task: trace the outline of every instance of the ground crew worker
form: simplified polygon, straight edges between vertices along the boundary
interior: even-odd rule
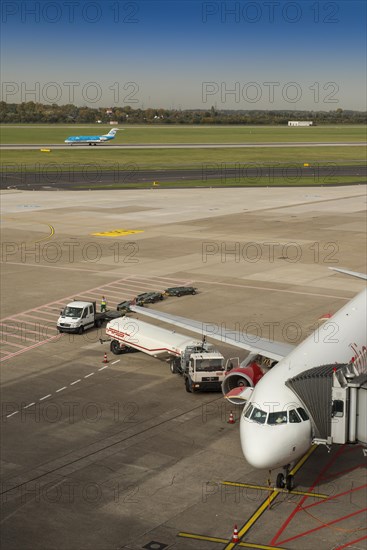
[[[106,311],[107,303],[107,302],[104,296],[102,296],[101,304],[100,308],[102,313]]]

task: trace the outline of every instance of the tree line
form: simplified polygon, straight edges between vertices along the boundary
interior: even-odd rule
[[[309,111],[265,110],[217,110],[213,105],[210,110],[192,109],[183,110],[167,109],[142,108],[134,109],[129,106],[106,108],[92,108],[84,106],[80,107],[71,104],[63,105],[34,103],[36,102],[10,103],[0,101],[0,123],[55,123],[78,124],[101,123],[108,124],[113,121],[119,124],[177,124],[200,125],[222,124],[237,125],[286,125],[289,120],[311,121],[315,124],[366,124],[367,116],[366,112],[338,109],[331,111]]]

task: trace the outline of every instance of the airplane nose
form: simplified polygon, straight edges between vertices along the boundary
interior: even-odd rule
[[[240,433],[242,451],[247,462],[252,466],[259,469],[269,469],[280,468],[298,459],[307,451],[311,444],[311,439],[310,426],[308,422],[294,425],[286,424],[278,426],[272,426],[259,424],[255,422],[249,421],[242,416],[241,418]]]

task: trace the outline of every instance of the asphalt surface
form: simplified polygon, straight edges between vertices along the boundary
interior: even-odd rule
[[[196,169],[143,170],[132,164],[123,169],[103,170],[96,164],[87,165],[84,170],[80,170],[80,166],[63,165],[58,168],[54,164],[41,166],[38,171],[26,171],[20,166],[18,171],[2,171],[0,177],[0,189],[40,189],[44,188],[61,189],[72,189],[79,186],[120,184],[127,187],[131,184],[151,183],[155,182],[184,183],[192,180],[197,181],[199,185],[210,186],[210,181],[214,179],[220,179],[224,187],[229,179],[231,186],[247,184],[256,186],[260,178],[268,178],[270,186],[279,180],[279,185],[292,183],[296,185],[298,180],[305,177],[310,179],[310,185],[321,184],[331,184],[338,185],[342,176],[355,176],[360,183],[360,177],[367,177],[367,165],[349,166],[341,166],[331,162],[323,166],[313,166],[293,165],[282,167],[263,167],[250,164],[238,164],[234,167],[230,167],[226,164],[207,163]]]
[[[5,190],[1,192],[2,223],[1,378],[1,522],[0,545],[2,550],[230,550],[234,524],[238,525],[242,547],[296,550],[333,550],[347,548],[366,550],[366,470],[360,445],[334,446],[330,453],[321,445],[310,455],[295,476],[296,490],[291,493],[273,491],[277,473],[254,469],[244,461],[239,438],[239,410],[234,410],[236,424],[227,423],[230,410],[221,393],[187,394],[181,376],[172,375],[166,363],[140,353],[115,356],[99,340],[105,331],[90,330],[83,335],[57,334],[55,324],[61,308],[75,297],[99,301],[105,295],[109,307],[142,292],[187,284],[199,288],[197,296],[170,297],[150,307],[185,317],[217,323],[219,327],[236,329],[290,343],[303,340],[326,313],[332,314],[360,291],[364,281],[332,272],[328,267],[336,265],[365,273],[365,188],[360,186],[326,188],[318,186],[309,191],[301,188],[154,190],[63,192]],[[224,346],[220,348],[226,358],[242,355],[239,350]],[[111,238],[105,232],[119,228],[133,231],[124,238],[117,230]],[[103,363],[106,350],[109,363]]]

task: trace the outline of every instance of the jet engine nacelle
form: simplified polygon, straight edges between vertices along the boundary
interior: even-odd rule
[[[264,374],[262,370],[256,362],[252,362],[245,367],[241,368],[241,367],[231,370],[226,376],[222,384],[222,391],[225,396],[231,401],[231,397],[226,395],[238,388],[242,388],[243,390],[247,387],[254,387],[262,377]],[[238,399],[232,402],[238,404]],[[238,395],[238,389],[237,392],[232,392]]]

